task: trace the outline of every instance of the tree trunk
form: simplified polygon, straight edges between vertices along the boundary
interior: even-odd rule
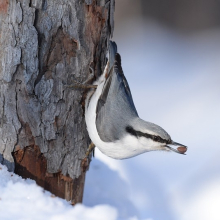
[[[0,162],[8,166],[9,170],[14,171],[23,177],[35,179],[37,183],[56,195],[76,203],[82,201],[85,173],[88,164],[83,163],[88,145],[90,141],[87,132],[84,117],[84,102],[86,91],[79,89],[70,89],[64,86],[74,81],[83,82],[91,76],[90,66],[94,71],[96,77],[101,74],[106,61],[105,57],[109,38],[113,31],[114,0],[0,0],[0,123]]]

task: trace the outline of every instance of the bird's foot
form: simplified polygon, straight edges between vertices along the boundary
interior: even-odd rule
[[[82,83],[75,80],[74,81],[73,79],[71,84],[67,84],[64,82],[63,81],[64,86],[68,88],[79,89],[89,89],[93,88],[96,89],[97,87],[97,85],[94,85],[88,84],[94,77],[94,70],[90,67],[89,67],[91,71],[90,76],[89,75],[88,79],[83,82]]]
[[[93,151],[95,147],[94,143],[92,141],[88,148],[86,154],[87,159],[92,151],[93,153]]]
[[[98,85],[93,85],[85,84],[75,81],[73,81],[73,83],[69,85],[65,85],[65,87],[70,88],[77,89],[81,88],[82,89],[86,89],[95,88],[96,90],[97,86]]]
[[[81,167],[82,167],[84,172],[87,170],[88,170],[89,164],[90,159],[89,156],[92,152],[94,152],[95,145],[92,143],[91,143],[88,148],[86,153],[86,157],[82,160]]]

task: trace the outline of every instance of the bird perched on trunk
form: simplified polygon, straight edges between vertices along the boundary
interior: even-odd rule
[[[124,159],[136,156],[145,152],[158,150],[167,151],[173,151],[177,153],[183,154],[187,151],[187,147],[173,141],[168,133],[164,129],[157,125],[143,120],[139,117],[134,104],[129,86],[123,72],[121,65],[121,60],[120,56],[117,52],[117,46],[115,42],[109,41],[109,50],[108,61],[103,73],[93,85],[97,87],[90,90],[86,98],[85,113],[85,118],[88,132],[93,144],[89,147],[95,146],[99,148],[101,152],[110,157],[117,159]],[[177,146],[175,148],[170,146]]]

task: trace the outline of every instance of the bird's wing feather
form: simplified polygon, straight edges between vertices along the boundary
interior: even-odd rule
[[[114,65],[110,72],[108,77],[106,81],[101,95],[98,101],[96,112],[96,124],[97,130],[101,139],[106,142],[113,142],[121,138],[125,132],[125,128],[129,123],[131,119],[138,116],[136,109],[134,105],[132,97],[129,86],[125,77],[122,70],[121,63],[120,55],[115,53],[114,60]]]

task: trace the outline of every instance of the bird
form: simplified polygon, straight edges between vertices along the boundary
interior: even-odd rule
[[[96,146],[103,154],[115,159],[125,159],[133,157],[149,151],[172,151],[181,154],[185,154],[187,147],[172,140],[169,134],[161,127],[153,123],[143,120],[139,117],[133,101],[132,95],[129,86],[122,69],[120,55],[117,51],[117,46],[115,42],[109,40],[108,56],[108,60],[102,74],[93,84],[93,86],[88,93],[85,102],[85,118],[87,130],[92,143],[90,144],[89,151]]]

